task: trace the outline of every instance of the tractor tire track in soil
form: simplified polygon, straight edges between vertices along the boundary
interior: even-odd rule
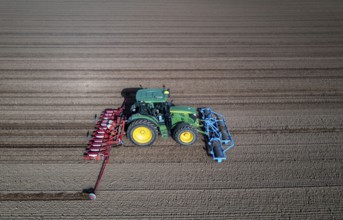
[[[258,1],[161,1],[83,1],[31,0],[24,2],[5,0],[0,2],[0,177],[0,219],[245,219],[338,219],[342,217],[343,157],[343,3],[333,0],[320,2],[312,0],[301,2],[292,0],[281,3],[266,0]],[[135,88],[141,84],[145,87],[160,87],[164,84],[171,89],[171,97],[176,105],[207,106],[224,115],[236,144],[227,154],[227,160],[217,165],[207,153],[203,137],[190,147],[179,146],[171,139],[166,140],[159,138],[151,148],[134,147],[125,136],[123,146],[112,147],[110,163],[106,171],[95,202],[84,201],[82,190],[93,187],[102,163],[94,161],[83,161],[82,156],[87,145],[86,133],[93,130],[95,123],[94,114],[99,114],[106,108],[118,108],[123,100],[120,92],[125,88]]]
[[[46,201],[61,200],[65,201],[66,200],[87,200],[88,196],[88,194],[84,193],[68,193],[64,192],[52,193],[46,193],[40,192],[42,193],[0,193],[0,201]]]

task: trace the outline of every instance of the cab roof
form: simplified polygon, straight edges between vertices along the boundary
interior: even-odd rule
[[[169,91],[165,89],[161,88],[150,88],[148,89],[141,89],[137,91],[136,96],[136,100],[138,101],[150,103],[155,103],[166,102],[169,96]]]

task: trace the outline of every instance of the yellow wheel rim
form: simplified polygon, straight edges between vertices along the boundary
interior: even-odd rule
[[[194,137],[193,133],[186,131],[184,133],[183,131],[180,135],[180,140],[184,143],[191,143],[193,141]]]
[[[134,129],[132,135],[133,139],[138,143],[143,144],[145,144],[151,141],[153,137],[153,135],[150,129],[146,127],[142,126],[141,126]]]

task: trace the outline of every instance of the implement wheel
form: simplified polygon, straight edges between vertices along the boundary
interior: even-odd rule
[[[188,124],[184,123],[180,123],[182,124],[177,125],[175,129],[174,130],[173,137],[177,143],[187,146],[192,145],[197,139],[197,133],[196,129],[192,126]]]
[[[140,119],[133,122],[129,125],[127,135],[128,133],[128,137],[133,144],[140,146],[148,146],[152,145],[155,141],[157,137],[158,133],[157,129],[153,123],[148,120],[142,119]]]

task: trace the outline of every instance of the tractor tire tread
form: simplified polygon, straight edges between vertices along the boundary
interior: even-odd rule
[[[127,133],[128,138],[134,145],[141,146],[151,146],[156,140],[158,135],[158,131],[157,127],[153,123],[148,120],[144,119],[138,119],[134,121],[128,126]],[[152,133],[153,133],[153,137],[151,141],[147,144],[142,144],[136,143],[133,139],[131,134],[134,127],[139,126],[139,125],[143,125],[151,129]]]
[[[197,133],[196,129],[192,126],[186,123],[180,123],[180,124],[176,126],[173,132],[173,137],[175,141],[181,145],[185,146],[189,146],[193,144],[197,141]],[[184,131],[191,131],[193,133],[194,137],[194,138],[191,142],[186,144],[187,143],[182,142],[179,138],[181,132],[183,132]]]

